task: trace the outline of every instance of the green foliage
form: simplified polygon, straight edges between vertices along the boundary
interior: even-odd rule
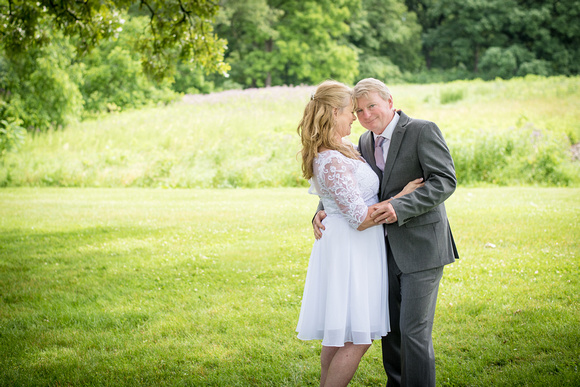
[[[85,101],[85,105],[88,115],[103,112],[118,111],[122,109],[139,107],[150,103],[167,102],[174,100],[176,96],[170,90],[168,81],[153,83],[143,72],[141,67],[142,55],[132,49],[148,22],[145,17],[134,17],[125,23],[123,31],[116,40],[104,41],[82,60],[84,70],[81,91]]]
[[[52,31],[55,27],[67,37],[74,37],[78,53],[84,53],[97,46],[103,40],[116,37],[121,30],[126,12],[134,5],[138,5],[139,9],[149,16],[149,21],[139,37],[137,46],[142,55],[145,72],[161,80],[174,72],[178,60],[188,61],[193,60],[207,71],[225,73],[230,67],[222,61],[226,43],[215,36],[211,23],[218,9],[218,5],[210,1],[182,0],[151,0],[138,2],[134,0],[96,1],[84,1],[66,0],[56,1],[0,0],[0,32],[1,44],[9,56],[22,54],[35,47],[41,47],[50,43],[54,35]]]
[[[384,80],[390,84],[402,82],[403,75],[398,66],[394,65],[387,57],[363,56],[360,57],[359,69],[360,73],[358,77],[362,79],[369,77]]]
[[[23,122],[19,119],[11,119],[9,120],[0,120],[0,161],[6,153],[15,149],[18,149],[24,141],[26,137],[26,130],[22,126]]]
[[[316,84],[326,79],[331,78],[347,83],[353,83],[357,74],[358,60],[356,51],[347,41],[346,36],[349,31],[348,21],[353,7],[359,0],[325,1],[287,1],[274,5],[264,0],[254,0],[250,2],[238,0],[223,2],[223,8],[217,20],[216,31],[229,40],[229,50],[226,60],[232,65],[231,79],[234,83],[249,87],[257,87],[281,85]]]
[[[515,56],[508,50],[503,50],[498,47],[492,47],[487,49],[481,60],[479,68],[482,72],[486,74],[489,79],[492,79],[498,77],[505,79],[509,79],[515,75],[517,67],[517,62]]]
[[[468,1],[452,0],[444,0],[440,1],[426,0],[421,1],[407,0],[410,9],[417,12],[423,29],[423,45],[427,66],[447,69],[456,67],[462,64],[477,74],[482,69],[483,76],[492,79],[496,77],[508,78],[530,74],[547,75],[556,74],[571,75],[580,73],[580,30],[577,25],[576,21],[580,15],[580,4],[576,0],[519,2],[514,0],[472,0]]]
[[[0,81],[0,87],[4,92],[1,97],[5,106],[0,112],[0,117],[8,121],[15,120],[22,120],[22,125],[30,130],[47,130],[51,128],[61,128],[84,117],[94,116],[103,112],[115,112],[130,108],[134,108],[154,103],[167,103],[177,98],[176,93],[170,89],[169,81],[155,82],[144,75],[141,65],[142,56],[132,48],[148,22],[144,17],[134,17],[124,24],[124,30],[118,33],[117,39],[101,40],[99,45],[79,61],[74,60],[74,45],[57,31],[51,37],[50,42],[36,49],[30,49],[26,54],[20,55],[3,56],[0,49],[0,71],[3,75]]]
[[[8,188],[0,190],[0,329],[0,385],[151,386],[318,386],[320,367],[320,341],[304,342],[297,339],[295,331],[313,237],[310,222],[318,198],[302,189],[209,190]],[[445,268],[439,291],[433,336],[437,368],[437,386],[579,386],[578,360],[580,304],[578,255],[580,226],[579,188],[460,188],[445,202],[461,259]],[[375,342],[364,357],[350,386],[385,386],[386,378],[382,365],[380,343]]]
[[[2,97],[8,106],[0,111],[1,117],[6,120],[22,120],[24,127],[32,129],[59,128],[77,120],[83,108],[83,99],[78,87],[81,77],[81,68],[76,64],[71,64],[70,58],[74,49],[67,39],[56,33],[51,42],[39,48],[31,49],[24,55],[14,55],[10,57],[2,57],[2,66],[4,75],[0,87],[6,91]]]
[[[450,88],[442,90],[441,89],[440,98],[440,104],[443,105],[456,102],[462,100],[464,97],[465,89],[461,87],[450,87]]]
[[[487,183],[500,185],[541,183],[548,185],[560,185],[565,186],[579,182],[578,175],[580,167],[572,164],[570,158],[570,144],[564,133],[558,135],[541,131],[527,124],[526,127],[507,132],[501,133],[474,131],[460,140],[449,139],[458,179],[463,185]]]
[[[382,79],[389,83],[400,79],[400,71],[407,72],[414,72],[421,68],[424,62],[421,53],[421,27],[414,12],[409,12],[403,0],[363,0],[360,7],[356,12],[350,23],[351,30],[349,38],[351,42],[361,52],[359,64],[360,72],[360,78],[371,77]],[[384,62],[384,67],[380,68],[380,62]]]

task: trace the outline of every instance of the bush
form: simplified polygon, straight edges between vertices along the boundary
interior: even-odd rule
[[[398,66],[392,63],[390,59],[386,57],[380,57],[368,55],[360,58],[359,63],[359,79],[370,77],[382,80],[388,84],[398,83],[403,80],[403,76]]]
[[[127,108],[137,108],[152,103],[162,102],[167,103],[177,98],[176,94],[170,90],[169,81],[156,83],[146,77],[142,69],[142,57],[132,49],[138,36],[145,26],[146,18],[136,17],[125,23],[123,30],[116,41],[112,40],[104,42],[83,59],[83,80],[81,91],[86,102],[85,109],[85,116],[90,116],[96,113],[102,113],[120,111]]]
[[[453,89],[442,90],[440,94],[440,103],[442,104],[446,104],[456,102],[462,100],[464,97],[464,90],[455,88]]]
[[[78,87],[81,77],[79,64],[71,64],[72,47],[67,39],[57,36],[51,44],[39,49],[30,50],[24,55],[10,57],[2,56],[2,69],[3,75],[0,86],[4,91],[4,103],[10,107],[0,110],[0,118],[10,122],[21,120],[23,127],[30,129],[43,130],[62,127],[79,119],[83,108],[83,99]]]
[[[518,184],[529,184],[567,186],[579,183],[578,167],[572,160],[570,153],[570,144],[566,135],[562,133],[556,134],[539,130],[529,123],[521,128],[515,128],[509,132],[501,133],[474,131],[470,133],[463,133],[461,139],[448,138],[455,165],[458,183],[466,185],[484,183],[503,185]]]
[[[17,149],[23,142],[26,136],[26,130],[22,126],[23,122],[19,119],[9,118],[0,120],[0,159],[2,159],[6,153],[14,149]]]
[[[517,61],[515,55],[510,50],[497,47],[491,47],[486,50],[479,64],[479,68],[487,79],[493,79],[497,77],[504,79],[510,79],[515,75],[517,68]]]

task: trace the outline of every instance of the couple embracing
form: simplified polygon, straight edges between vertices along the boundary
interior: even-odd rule
[[[298,129],[302,142],[302,175],[311,182],[310,192],[320,196],[319,208],[313,220],[315,241],[310,258],[297,330],[299,338],[305,340],[322,340],[320,386],[346,386],[352,378],[362,357],[375,339],[382,339],[383,362],[387,378],[387,386],[435,386],[435,361],[432,340],[432,330],[439,284],[444,266],[453,262],[458,257],[443,202],[455,191],[456,179],[452,158],[441,132],[433,122],[412,118],[393,108],[393,98],[387,86],[379,80],[370,78],[362,80],[352,89],[339,82],[327,81],[319,85],[307,105]],[[359,138],[358,149],[343,141],[357,117],[367,131]]]

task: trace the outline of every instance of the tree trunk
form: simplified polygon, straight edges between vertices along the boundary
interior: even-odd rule
[[[268,53],[272,52],[273,48],[273,41],[270,37],[270,39],[266,40],[265,45],[265,52]],[[271,71],[267,71],[265,82],[265,87],[269,87],[271,86],[272,78]]]

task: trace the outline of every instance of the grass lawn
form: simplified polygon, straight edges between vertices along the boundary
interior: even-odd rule
[[[312,239],[310,221],[318,199],[301,188],[237,190],[177,189],[8,188],[0,190],[0,385],[33,386],[43,385],[300,386],[318,386],[320,342],[301,342],[294,335]],[[441,285],[434,331],[438,384],[450,386],[580,386],[580,286],[579,281],[580,189],[574,188],[461,188],[447,201],[448,213],[462,259],[446,268]],[[365,355],[352,386],[378,386],[386,383],[378,342]]]

